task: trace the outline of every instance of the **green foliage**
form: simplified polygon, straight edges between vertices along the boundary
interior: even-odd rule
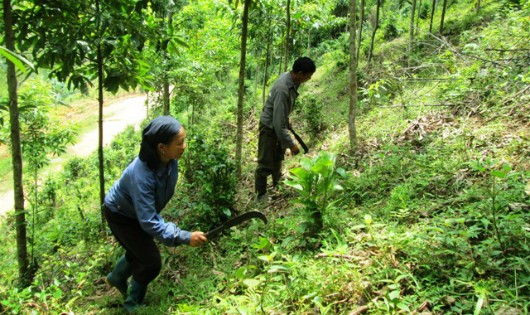
[[[270,225],[254,222],[233,229],[219,241],[200,248],[181,247],[174,250],[162,248],[163,270],[150,288],[141,314],[310,314],[349,314],[364,306],[369,314],[405,314],[426,312],[436,314],[524,314],[529,312],[530,255],[529,196],[527,109],[529,76],[526,55],[514,51],[526,51],[529,2],[519,4],[525,11],[498,10],[505,2],[483,1],[481,17],[475,17],[469,2],[450,0],[446,39],[424,34],[425,22],[421,19],[413,68],[402,69],[404,52],[399,34],[408,28],[407,1],[386,1],[382,13],[383,23],[395,27],[399,35],[388,45],[377,45],[385,37],[381,29],[376,46],[376,57],[371,67],[362,70],[365,106],[357,117],[360,144],[353,156],[347,151],[344,120],[347,115],[347,34],[343,32],[344,19],[329,18],[326,9],[338,3],[336,14],[343,16],[346,1],[323,1],[318,6],[304,1],[294,4],[296,52],[308,43],[307,51],[319,62],[319,70],[308,86],[330,130],[322,134],[322,146],[337,152],[336,164],[356,175],[341,182],[342,175],[327,163],[335,158],[316,156],[303,162],[289,179],[307,219],[315,209],[324,211],[327,229],[321,231],[318,246],[308,248],[296,230],[300,209],[286,204],[293,191],[287,190],[265,210]],[[239,13],[224,3],[198,0],[182,8],[175,19],[191,49],[180,51],[174,70],[179,81],[173,97],[176,113],[189,116],[189,148],[180,164],[182,177],[175,200],[186,214],[177,218],[182,228],[196,227],[196,216],[206,215],[201,227],[214,224],[213,217],[226,216],[210,205],[224,203],[248,209],[252,186],[247,178],[242,178],[237,198],[227,169],[233,136],[235,64],[238,59],[238,39],[237,25],[230,22]],[[38,253],[43,253],[34,285],[27,290],[11,289],[16,268],[12,217],[4,221],[0,252],[0,313],[121,313],[120,300],[100,282],[122,250],[98,233],[97,176],[96,158],[70,160],[63,175],[55,176],[42,187],[42,207],[49,207],[53,198],[57,203],[40,227]],[[105,150],[106,180],[112,182],[137,152],[138,136],[130,131]],[[262,18],[253,30],[258,46],[265,46],[263,27],[270,18],[274,32],[272,73],[279,67],[283,21],[277,3],[257,2]],[[257,46],[249,50],[252,68],[263,63]],[[315,184],[333,172],[334,186]],[[419,106],[385,109],[394,102]],[[254,135],[249,131],[247,148],[255,145]],[[287,169],[300,161],[296,158],[285,160]],[[370,19],[366,20],[363,40],[370,31]],[[459,34],[460,30],[480,23],[480,27]],[[422,106],[440,103],[456,105],[445,107]],[[302,111],[304,122],[314,119]],[[192,120],[192,106],[200,109]],[[256,126],[250,117],[248,130]],[[195,128],[202,132],[194,139]],[[373,15],[373,2],[367,5]],[[311,25],[317,16],[319,26]]]
[[[0,46],[0,55],[14,64],[15,67],[19,70],[24,73],[27,73],[26,65],[29,68],[34,71],[35,70],[33,64],[25,58],[24,57],[9,50],[3,46]]]
[[[210,228],[227,219],[233,214],[236,183],[235,172],[235,165],[224,143],[221,139],[213,140],[207,140],[200,134],[196,133],[187,140],[187,152],[182,160],[183,164],[183,173],[187,183],[188,193],[192,196],[196,196],[191,201],[200,225]]]
[[[300,159],[301,167],[290,169],[289,180],[284,181],[286,185],[291,187],[298,191],[299,197],[292,200],[303,205],[308,221],[302,225],[302,229],[312,234],[320,231],[323,226],[323,216],[334,209],[335,203],[339,200],[333,200],[333,196],[336,191],[343,189],[339,183],[339,179],[347,177],[345,171],[341,168],[335,168],[335,155],[325,151],[321,151],[314,159],[304,158]]]
[[[318,138],[325,129],[325,122],[323,110],[323,104],[317,100],[314,96],[309,96],[304,98],[298,102],[299,109],[301,107],[302,117],[306,125],[306,129],[309,133],[312,138]]]
[[[383,38],[386,40],[392,40],[396,38],[400,35],[400,32],[395,25],[395,22],[394,18],[390,18],[390,19],[386,21],[382,28],[383,28]]]

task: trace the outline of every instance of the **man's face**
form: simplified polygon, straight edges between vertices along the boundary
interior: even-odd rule
[[[309,73],[305,74],[301,72],[300,73],[300,82],[299,82],[300,84],[306,82],[310,80],[313,74],[314,73]]]

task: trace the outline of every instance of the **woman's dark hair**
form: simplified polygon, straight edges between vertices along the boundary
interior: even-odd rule
[[[147,164],[150,169],[154,171],[160,166],[160,160],[157,151],[158,143],[169,144],[172,140],[181,130],[182,126],[178,120],[170,116],[161,116],[154,119],[143,129],[141,146],[139,154],[139,159]]]
[[[294,63],[292,68],[292,72],[297,73],[301,71],[304,74],[314,73],[316,70],[316,66],[313,60],[308,57],[299,57]]]

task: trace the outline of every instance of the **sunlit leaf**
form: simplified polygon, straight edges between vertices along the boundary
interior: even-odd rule
[[[261,281],[256,279],[245,279],[244,281],[243,279],[243,284],[249,288],[250,289],[257,287],[259,284],[260,286]]]
[[[23,57],[21,55],[17,54],[2,46],[0,46],[0,55],[1,55],[10,61],[14,64],[16,68],[26,74],[27,70],[24,64],[30,68],[30,69],[35,70],[33,64]]]

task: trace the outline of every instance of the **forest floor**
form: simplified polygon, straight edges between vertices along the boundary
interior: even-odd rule
[[[145,105],[146,94],[131,94],[110,102],[104,107],[104,121],[103,144],[106,145],[110,143],[114,137],[128,126],[133,124],[137,129],[143,119],[145,119],[147,112]],[[85,157],[97,150],[98,140],[97,103],[88,104],[73,104],[72,107],[82,107],[81,114],[69,115],[69,119],[75,119],[77,124],[84,120],[93,120],[93,122],[89,122],[90,128],[80,133],[76,144],[69,147],[66,153],[58,157],[54,157],[51,161],[50,165],[43,171],[43,174],[53,171],[60,170],[66,161],[72,157]],[[0,182],[0,217],[4,216],[7,212],[13,210],[14,206],[14,193],[12,183],[11,172],[7,178],[3,178]],[[0,146],[0,154],[2,158],[6,158],[9,153],[8,147]]]

